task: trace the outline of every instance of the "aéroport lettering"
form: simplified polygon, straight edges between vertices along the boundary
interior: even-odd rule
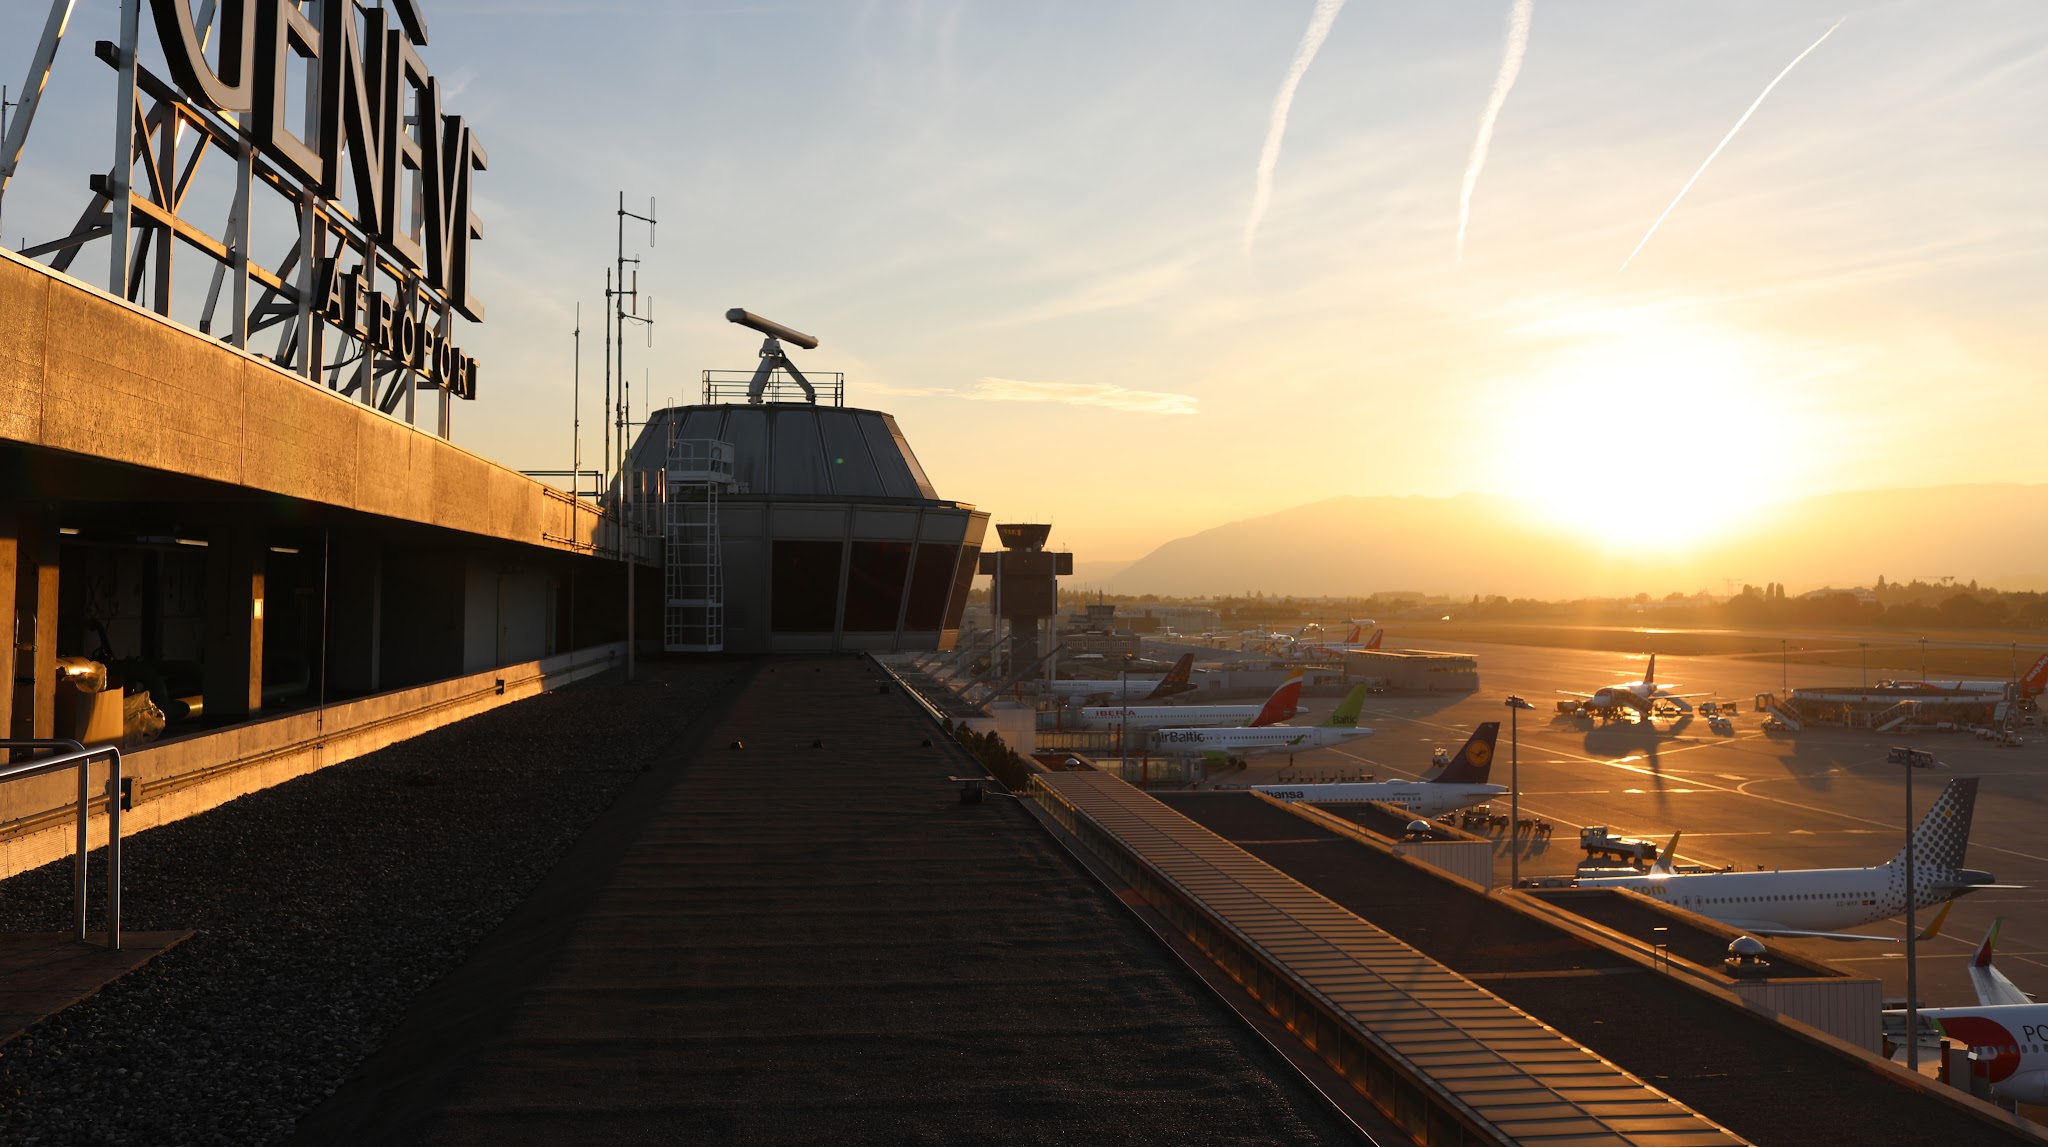
[[[173,79],[193,101],[234,118],[242,134],[269,160],[330,204],[338,203],[346,180],[355,197],[354,220],[382,254],[444,297],[452,310],[481,323],[485,309],[472,291],[471,252],[483,229],[473,207],[472,176],[488,167],[487,154],[460,116],[445,114],[442,83],[428,72],[416,49],[427,42],[427,30],[416,0],[393,0],[390,7],[359,9],[356,0],[324,0],[317,25],[294,0],[219,0],[218,49],[212,63],[195,27],[191,0],[150,0],[157,31]],[[313,305],[332,322],[465,398],[474,398],[476,362],[441,340],[398,299],[375,292],[362,268],[339,272],[330,258],[319,265]],[[293,130],[292,119],[305,120],[302,89],[290,77],[294,58],[317,80],[317,128],[311,140]],[[406,217],[408,205],[422,216],[415,227]]]

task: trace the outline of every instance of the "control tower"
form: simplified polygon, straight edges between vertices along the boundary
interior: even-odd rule
[[[997,618],[1010,622],[1013,673],[1028,673],[1042,656],[1038,629],[1057,612],[1056,578],[1073,574],[1072,553],[1044,551],[1051,524],[996,524],[997,533],[1006,550],[980,555],[979,572],[993,577],[992,611]]]

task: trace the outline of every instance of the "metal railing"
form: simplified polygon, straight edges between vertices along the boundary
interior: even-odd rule
[[[108,759],[110,768],[106,790],[108,830],[107,849],[107,909],[106,946],[111,950],[121,949],[120,859],[120,829],[122,808],[125,796],[119,748],[108,744],[88,749],[73,739],[0,739],[0,750],[69,750],[47,757],[0,766],[0,783],[33,778],[75,767],[77,773],[78,809],[74,866],[75,904],[75,938],[83,942],[87,937],[88,863],[90,847],[88,827],[91,804],[90,767],[95,760]]]
[[[815,393],[815,398],[806,395],[801,386],[783,370],[777,369],[771,373],[762,398],[768,403],[812,403],[818,405],[843,406],[844,390],[844,372],[804,371]],[[706,405],[749,401],[754,370],[703,370],[703,401]]]

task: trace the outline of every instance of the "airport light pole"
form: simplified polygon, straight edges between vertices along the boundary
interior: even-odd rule
[[[1786,639],[1781,639],[1781,700],[1789,691],[1789,676],[1788,645]]]
[[[1913,775],[1916,769],[1936,767],[1932,754],[1921,751],[1908,751],[1899,758],[1905,770],[1905,823],[1906,839],[1904,852],[1905,866],[1907,1001],[1907,1066],[1917,1076],[1919,1063],[1918,1046],[1917,961],[1915,906],[1916,901],[1914,831],[1912,788]]]
[[[1919,639],[1921,650],[1921,656],[1922,668],[1921,681],[1924,682],[1928,681],[1927,663],[1927,656],[1926,652],[1927,644],[1927,640],[1924,636]]]
[[[1511,812],[1510,816],[1511,862],[1511,889],[1519,886],[1519,828],[1518,717],[1519,711],[1534,707],[1519,695],[1511,695],[1503,702],[1511,710]]]
[[[1860,682],[1862,686],[1867,688],[1867,656],[1868,642],[1859,642],[1860,662]]]

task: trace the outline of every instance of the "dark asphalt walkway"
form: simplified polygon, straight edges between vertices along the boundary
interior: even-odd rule
[[[963,806],[945,776],[966,767],[900,693],[879,691],[877,671],[863,658],[769,660],[703,740],[658,763],[580,840],[576,852],[458,971],[427,991],[391,1039],[340,1092],[300,1123],[300,1143],[1149,1143],[1244,1144],[1343,1142],[1343,1129],[1274,1069],[1267,1052],[1087,878],[1020,807],[1003,797]]]

